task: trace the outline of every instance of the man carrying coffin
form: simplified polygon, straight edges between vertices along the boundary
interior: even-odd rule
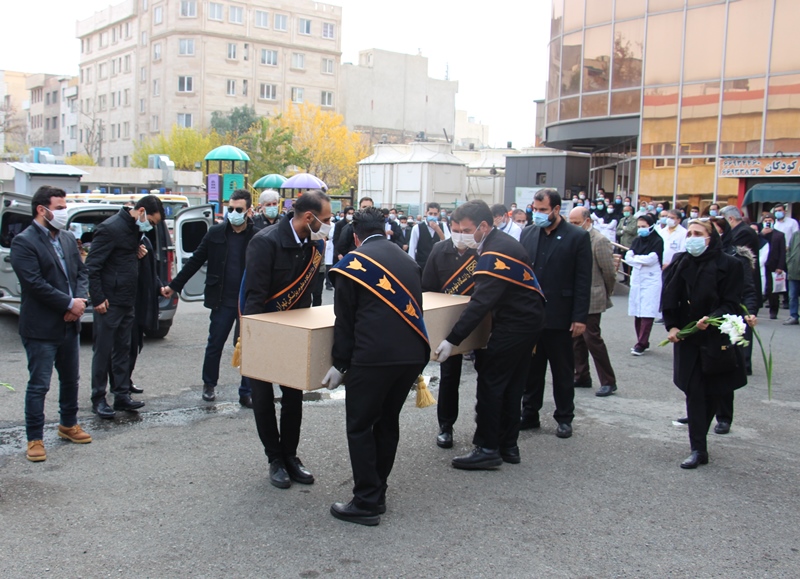
[[[450,356],[454,346],[460,344],[480,323],[488,313],[492,315],[492,332],[486,349],[475,364],[478,374],[476,416],[477,427],[473,439],[475,447],[469,454],[454,458],[451,465],[456,468],[470,470],[498,468],[503,462],[515,464],[520,462],[518,439],[520,423],[519,410],[523,389],[526,382],[531,354],[544,324],[544,297],[529,264],[528,256],[522,245],[510,236],[494,228],[492,212],[484,201],[470,201],[458,207],[452,216],[452,222],[458,223],[467,246],[475,248],[480,256],[474,274],[475,287],[470,302],[446,339],[439,344],[435,352],[438,362],[445,363]]]
[[[290,310],[310,307],[312,283],[323,261],[325,237],[330,229],[331,212],[330,199],[323,191],[313,190],[302,195],[294,204],[294,211],[276,225],[262,230],[254,235],[247,248],[245,271],[240,299],[241,314],[248,315]],[[282,386],[280,429],[275,414],[273,384],[249,378],[256,426],[270,464],[270,483],[279,488],[289,488],[292,481],[304,484],[313,484],[314,478],[297,456],[302,416],[303,391]],[[270,344],[262,344],[266,352]]]
[[[399,414],[413,384],[431,356],[423,318],[420,267],[394,243],[386,239],[383,215],[379,209],[370,207],[356,212],[352,223],[356,250],[349,253],[331,270],[331,279],[335,285],[334,308],[336,317],[332,352],[333,364],[321,383],[332,389],[346,382],[346,430],[354,480],[353,497],[349,503],[333,503],[330,513],[338,519],[364,525],[377,525],[386,509],[387,479],[392,469],[399,440]]]

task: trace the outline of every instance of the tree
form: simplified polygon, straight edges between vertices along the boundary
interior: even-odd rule
[[[237,145],[246,151],[251,159],[249,171],[253,181],[264,175],[273,173],[284,174],[289,166],[302,166],[308,163],[308,152],[304,150],[298,150],[294,143],[294,136],[292,130],[283,125],[280,115],[273,120],[263,117],[250,127],[248,131],[237,140]]]
[[[213,130],[220,134],[229,134],[242,135],[246,133],[255,123],[259,121],[259,117],[256,113],[254,108],[245,105],[241,107],[235,107],[226,113],[221,111],[213,111],[211,117],[211,126]]]
[[[153,154],[167,155],[175,164],[175,169],[182,170],[195,170],[196,163],[202,163],[207,153],[218,146],[229,143],[230,140],[214,131],[205,134],[191,128],[186,128],[173,125],[171,132],[167,135],[159,134],[143,141],[135,143],[132,163],[133,167],[148,167],[148,155]]]
[[[4,148],[0,153],[13,152],[22,152],[25,148],[25,136],[27,129],[27,124],[24,115],[19,115],[15,106],[10,103],[0,105],[0,134],[3,138]]]
[[[66,165],[85,166],[95,166],[95,160],[89,155],[80,153],[65,157],[64,161]]]

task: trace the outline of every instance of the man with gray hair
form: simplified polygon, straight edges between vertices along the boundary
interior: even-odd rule
[[[257,213],[253,218],[254,231],[259,231],[277,223],[280,221],[280,209],[279,205],[280,199],[278,192],[272,189],[268,189],[263,191],[259,197],[259,204],[257,209]]]

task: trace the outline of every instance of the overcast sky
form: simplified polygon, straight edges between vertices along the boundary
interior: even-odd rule
[[[544,97],[547,72],[547,43],[549,32],[550,0],[495,0],[491,3],[466,0],[334,0],[329,3],[343,6],[342,61],[356,63],[359,50],[377,48],[414,54],[419,51],[429,58],[429,75],[443,79],[449,66],[449,79],[459,81],[457,107],[490,127],[491,145],[504,147],[508,140],[517,148],[533,145],[536,108],[532,100]],[[79,44],[75,37],[75,23],[116,2],[105,0],[31,0],[21,1],[3,0],[4,31],[0,36],[0,69],[75,75],[78,70]]]

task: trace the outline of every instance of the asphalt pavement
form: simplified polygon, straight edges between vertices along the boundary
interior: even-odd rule
[[[24,456],[24,407],[26,360],[13,315],[0,315],[0,382],[10,383],[16,391],[0,388],[0,577],[488,577],[800,577],[799,497],[800,371],[800,328],[762,319],[759,329],[767,341],[774,331],[775,374],[772,401],[768,400],[764,367],[756,345],[751,384],[737,392],[733,428],[728,436],[709,434],[710,464],[688,472],[677,466],[690,453],[686,428],[671,421],[685,413],[682,393],[672,384],[672,348],[654,346],[665,334],[662,326],[655,326],[653,346],[642,358],[629,355],[635,336],[624,296],[617,296],[602,325],[618,380],[619,393],[608,398],[595,398],[593,390],[577,389],[574,435],[566,440],[556,438],[551,391],[547,388],[542,428],[521,434],[522,463],[486,473],[453,470],[449,460],[469,448],[474,425],[475,372],[465,363],[455,448],[446,451],[436,447],[436,408],[416,409],[412,393],[401,417],[401,441],[380,527],[368,528],[337,521],[327,512],[332,502],[350,500],[352,480],[346,443],[343,392],[305,403],[300,456],[318,480],[283,491],[269,485],[267,464],[250,411],[237,405],[237,372],[226,363],[233,347],[226,348],[217,402],[202,402],[200,374],[209,316],[200,305],[181,303],[171,333],[163,340],[148,340],[136,367],[135,382],[144,389],[145,411],[104,422],[89,413],[91,343],[81,346],[80,424],[95,437],[91,445],[75,445],[56,439],[57,385],[47,399],[46,463],[30,463]],[[425,374],[438,377],[437,364],[429,364]]]

